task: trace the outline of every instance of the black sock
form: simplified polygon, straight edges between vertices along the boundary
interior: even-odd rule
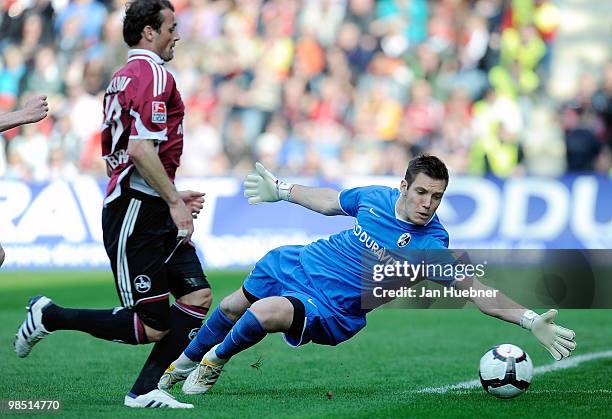
[[[132,344],[139,344],[148,343],[142,322],[133,310],[120,307],[113,309],[105,309],[101,310],[65,308],[52,304],[43,310],[42,321],[45,328],[50,332],[57,330],[75,330],[88,333],[97,338],[111,341],[115,341]]]
[[[178,357],[201,326],[207,310],[192,306],[186,305],[176,301],[170,308],[170,320],[171,328],[168,334],[161,340],[155,344],[138,377],[132,388],[130,393],[134,395],[140,395],[145,394],[152,390],[157,388],[158,382],[166,368]]]

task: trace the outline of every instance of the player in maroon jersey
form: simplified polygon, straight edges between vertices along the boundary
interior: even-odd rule
[[[130,48],[127,63],[114,74],[104,95],[104,115],[102,137],[102,153],[107,165],[109,179],[102,217],[105,247],[110,260],[122,307],[104,310],[69,309],[57,306],[48,297],[40,296],[30,300],[28,316],[18,332],[14,347],[19,357],[27,356],[36,342],[54,330],[80,330],[99,338],[133,344],[156,343],[131,390],[125,397],[124,405],[132,407],[154,407],[191,408],[191,404],[180,403],[167,393],[157,388],[157,382],[168,364],[178,356],[201,325],[211,303],[210,288],[190,239],[193,232],[193,219],[203,207],[204,193],[190,191],[178,192],[173,183],[182,152],[184,107],[173,76],[163,64],[173,58],[175,44],[180,38],[177,32],[173,5],[167,0],[136,0],[128,4],[123,27],[124,40]],[[175,297],[174,305],[169,306],[169,293]]]

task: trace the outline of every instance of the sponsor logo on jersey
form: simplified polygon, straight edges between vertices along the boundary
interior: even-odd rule
[[[361,243],[375,255],[379,262],[384,263],[391,263],[395,262],[395,258],[392,255],[388,254],[386,249],[382,246],[378,244],[362,226],[358,223],[356,223],[353,228],[353,233]]]
[[[397,243],[400,248],[404,247],[410,243],[411,237],[410,233],[403,233],[398,239]]]
[[[152,104],[152,115],[151,119],[153,123],[160,124],[166,123],[167,121],[166,105],[165,102],[153,101]]]
[[[103,158],[107,163],[112,170],[123,164],[127,163],[129,159],[129,156],[126,149],[118,149],[115,153],[104,156]]]
[[[134,280],[134,284],[136,291],[140,293],[144,293],[148,292],[151,288],[151,279],[146,275],[138,275]]]

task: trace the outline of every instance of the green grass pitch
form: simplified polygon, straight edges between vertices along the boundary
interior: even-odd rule
[[[456,310],[419,310],[381,309],[368,315],[368,326],[353,339],[335,348],[310,344],[295,350],[286,346],[279,335],[268,336],[264,341],[234,358],[213,390],[205,396],[184,396],[178,387],[172,391],[179,399],[196,405],[193,411],[158,411],[154,415],[215,418],[270,417],[467,417],[535,417],[542,418],[585,417],[609,417],[612,394],[612,358],[607,357],[582,363],[575,367],[535,376],[528,391],[516,399],[499,401],[478,388],[450,391],[443,394],[420,394],[419,389],[449,385],[477,378],[477,365],[482,353],[495,344],[512,343],[520,346],[530,354],[536,367],[555,362],[529,333],[516,326],[487,317],[472,309]],[[150,348],[104,342],[78,332],[57,332],[42,341],[27,359],[18,359],[13,352],[13,336],[25,314],[24,306],[30,296],[43,293],[62,306],[105,308],[118,305],[112,278],[109,273],[83,272],[56,273],[2,272],[0,276],[0,356],[3,371],[0,400],[60,399],[63,403],[62,417],[150,416],[151,412],[123,407],[122,403]],[[558,321],[577,331],[577,355],[612,350],[612,310],[561,310]],[[240,285],[244,273],[211,272],[209,276],[216,302]],[[259,369],[251,366],[259,360],[263,363]]]

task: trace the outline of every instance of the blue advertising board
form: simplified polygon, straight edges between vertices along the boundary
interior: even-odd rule
[[[520,177],[507,180],[470,177],[453,177],[437,214],[450,233],[452,248],[581,248],[612,249],[612,180],[607,177],[586,175],[557,178]],[[0,241],[7,251],[5,269],[107,268],[109,264],[102,244],[101,211],[105,181],[82,175],[68,182],[32,183],[0,179]],[[284,244],[303,244],[351,227],[354,219],[347,217],[327,217],[285,202],[250,206],[244,198],[240,180],[233,178],[184,178],[177,180],[178,189],[191,189],[206,192],[206,207],[195,223],[194,241],[207,268],[249,267],[270,249]],[[397,187],[400,179],[365,177],[324,184],[338,189],[375,184]],[[315,179],[291,179],[306,185],[323,185]]]

